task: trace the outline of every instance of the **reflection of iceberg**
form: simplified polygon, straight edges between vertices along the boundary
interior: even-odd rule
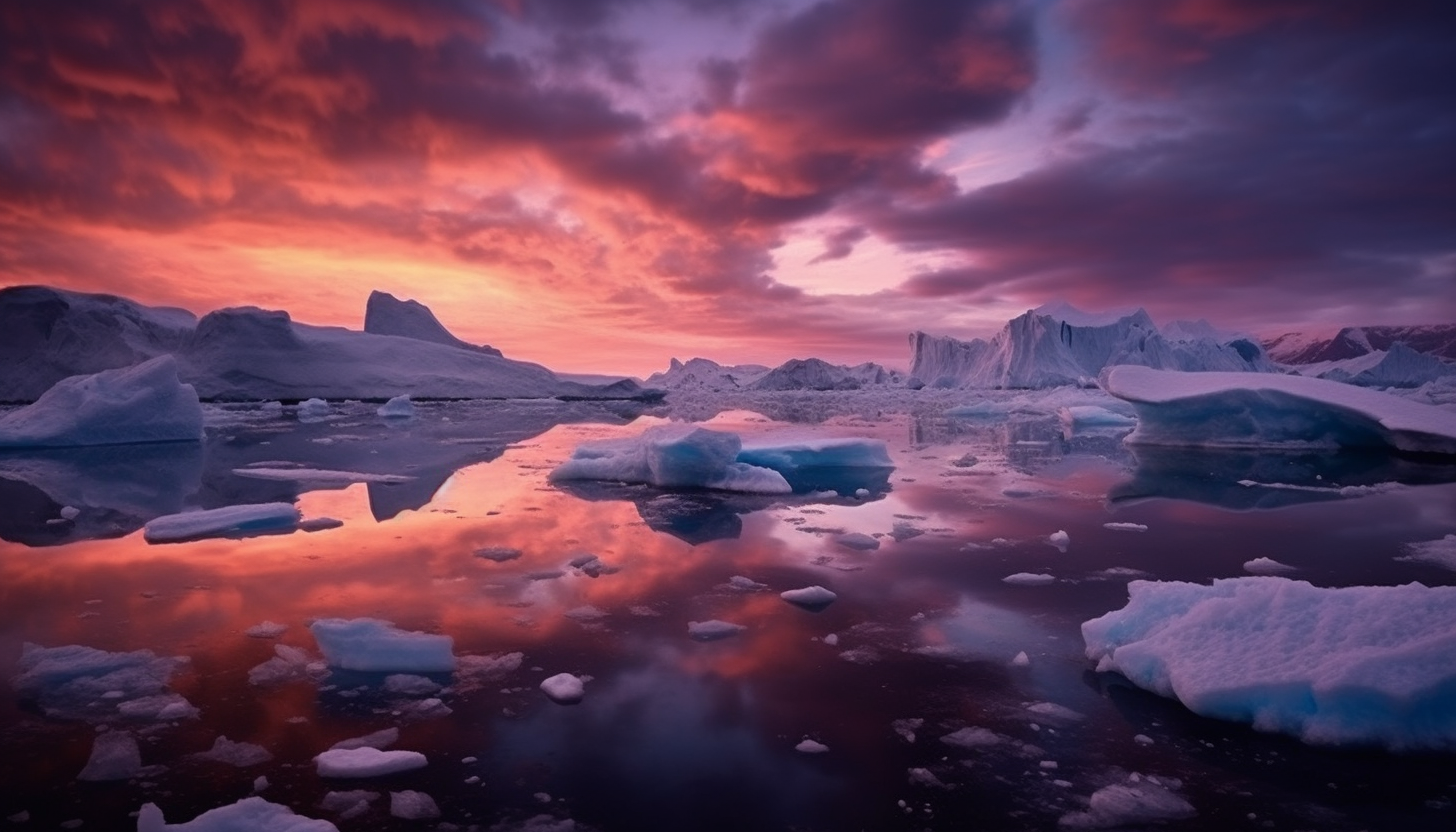
[[[31,498],[32,512],[0,511],[0,537],[30,545],[47,545],[83,539],[121,536],[136,530],[153,517],[182,511],[190,498],[199,491],[203,467],[203,449],[198,443],[160,443],[2,453],[0,457],[0,477],[11,482],[4,490],[17,498],[26,491],[24,484],[41,493]],[[52,523],[64,505],[79,509],[79,514],[62,522]],[[5,504],[12,507],[18,504],[7,497]]]
[[[1107,499],[1116,503],[1159,497],[1193,501],[1238,510],[1271,508],[1357,496],[1387,484],[1420,485],[1456,482],[1456,467],[1375,453],[1288,453],[1137,446],[1131,449],[1137,465],[1131,479],[1110,487]]]
[[[779,501],[775,497],[719,492],[679,492],[665,493],[649,486],[591,481],[571,481],[557,484],[563,491],[581,499],[594,502],[611,501],[627,501],[633,503],[644,522],[653,530],[671,535],[694,546],[714,540],[738,538],[742,531],[740,515],[762,510]]]

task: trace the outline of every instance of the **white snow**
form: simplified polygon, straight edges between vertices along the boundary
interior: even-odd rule
[[[1089,810],[1066,814],[1059,819],[1059,827],[1066,829],[1110,829],[1163,823],[1195,817],[1197,810],[1172,788],[1153,778],[1132,774],[1126,782],[1109,785],[1094,792],[1089,801]]]
[[[1415,351],[1402,342],[1396,342],[1387,350],[1378,350],[1354,357],[1305,365],[1294,368],[1299,374],[1365,387],[1382,387],[1415,388],[1456,374],[1456,366],[1431,355]]]
[[[827,753],[829,750],[828,746],[809,738],[806,738],[795,746],[795,750],[802,753],[815,754]]]
[[[390,793],[390,814],[394,817],[410,820],[416,820],[438,818],[441,814],[437,804],[431,796],[422,792],[410,790]]]
[[[1407,544],[1406,548],[1408,555],[1396,559],[1401,561],[1430,563],[1456,572],[1456,534],[1449,534],[1441,539]]]
[[[1054,575],[1043,573],[1031,573],[1021,572],[1010,575],[1003,578],[1003,582],[1014,585],[1029,586],[1036,586],[1054,583],[1056,579]]]
[[[151,543],[186,541],[201,538],[291,529],[301,520],[301,512],[291,503],[271,503],[236,505],[163,516],[149,521],[144,527],[144,539]]]
[[[361,778],[381,776],[424,767],[428,764],[425,756],[417,752],[400,750],[385,751],[368,746],[350,749],[332,749],[322,752],[314,758],[319,776],[334,778]]]
[[[574,704],[580,702],[584,697],[584,682],[578,677],[569,673],[559,673],[542,681],[539,688],[551,699],[560,704]]]
[[[1139,532],[1145,532],[1149,529],[1147,525],[1128,522],[1110,522],[1102,524],[1104,528],[1116,531]]]
[[[141,767],[140,749],[135,738],[129,732],[112,730],[99,734],[95,737],[91,754],[87,764],[76,778],[83,781],[108,781],[129,779],[140,773]]]
[[[1260,557],[1248,561],[1243,564],[1244,571],[1254,575],[1277,575],[1297,571],[1296,567],[1290,566],[1267,557]]]
[[[841,535],[833,539],[837,544],[857,551],[870,551],[879,549],[881,544],[879,540],[867,534],[854,532]]]
[[[453,671],[456,667],[452,638],[448,636],[399,630],[391,622],[370,618],[343,619],[329,618],[316,620],[310,627],[329,666],[358,671],[389,671],[424,673]]]
[[[747,629],[744,625],[737,624],[715,619],[706,621],[691,621],[688,625],[689,636],[700,641],[709,641],[729,638]]]
[[[1120,672],[1139,687],[1181,700],[1190,710],[1205,716],[1252,723],[1258,729],[1292,734],[1315,743],[1373,743],[1395,748],[1456,748],[1456,702],[1449,693],[1456,684],[1456,587],[1429,588],[1418,584],[1389,587],[1318,588],[1302,581],[1267,576],[1217,580],[1210,586],[1178,582],[1132,581],[1127,606],[1081,625],[1089,657],[1098,661],[1098,670]]]
[[[231,804],[207,811],[190,821],[174,824],[167,824],[162,810],[153,802],[142,805],[137,821],[136,832],[272,832],[338,832],[338,828],[331,822],[297,815],[288,807],[270,802],[258,796],[250,796]]]
[[[1105,374],[1102,385],[1108,392],[1133,404],[1138,414],[1138,427],[1125,440],[1133,444],[1251,448],[1290,446],[1301,448],[1369,447],[1421,453],[1456,454],[1456,413],[1375,391],[1320,379],[1286,375],[1229,373],[1178,373],[1138,367],[1114,367]]]
[[[736,434],[691,426],[693,425],[654,425],[636,437],[584,443],[574,451],[571,458],[551,472],[549,479],[554,482],[570,480],[598,480],[647,484],[660,487],[691,487],[775,494],[792,493],[788,482],[777,472],[735,461],[743,444]]]
[[[72,447],[172,441],[200,441],[203,437],[203,414],[195,389],[179,382],[176,362],[169,356],[161,356],[131,367],[66,378],[55,384],[30,405],[0,417],[0,447]]]
[[[837,599],[837,594],[821,586],[815,585],[808,587],[780,592],[780,598],[794,605],[816,610],[826,607]]]
[[[409,395],[400,395],[389,399],[386,403],[378,408],[376,412],[379,416],[387,418],[409,418],[415,415],[414,405]]]

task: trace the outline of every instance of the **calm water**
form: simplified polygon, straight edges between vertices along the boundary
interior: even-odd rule
[[[741,433],[884,438],[897,465],[889,477],[826,477],[815,494],[773,499],[598,485],[551,486],[545,475],[581,441],[632,434],[673,412],[583,404],[422,404],[411,422],[385,426],[368,405],[341,406],[328,421],[300,425],[289,412],[213,408],[207,444],[0,457],[0,677],[13,676],[23,642],[189,657],[170,687],[200,709],[198,720],[134,724],[147,770],[129,782],[78,783],[101,719],[60,720],[9,688],[0,706],[0,818],[29,811],[28,828],[127,828],[142,802],[158,802],[173,823],[253,793],[255,777],[268,777],[262,796],[347,829],[547,828],[545,816],[600,830],[883,829],[1052,829],[1095,791],[1134,772],[1174,780],[1199,813],[1174,829],[1450,829],[1456,822],[1456,756],[1320,748],[1191,715],[1179,706],[1090,671],[1078,625],[1124,604],[1130,574],[1193,582],[1240,575],[1247,559],[1273,557],[1317,585],[1456,583],[1456,573],[1398,560],[1404,544],[1456,532],[1456,469],[1370,458],[1127,453],[1115,432],[1067,437],[1053,417],[977,423],[938,415],[948,402],[930,393],[903,409],[851,395],[794,395],[748,403],[756,412],[699,404],[675,413]],[[307,622],[323,616],[371,616],[454,637],[456,654],[495,657],[453,677],[438,674],[440,707],[383,690],[384,674],[341,673],[271,685],[249,684],[249,671],[272,657],[276,642],[318,654]],[[138,531],[147,518],[192,507],[296,499],[306,518],[335,517],[342,526],[315,532],[149,546]],[[336,741],[398,725],[398,747],[427,754],[426,769],[366,781],[322,781],[309,760]],[[242,477],[233,470],[263,464],[412,476],[407,482],[312,486]],[[273,760],[243,768],[189,757],[222,736],[265,746]],[[441,806],[440,822],[390,818],[388,791],[424,790]],[[365,814],[342,821],[317,805],[328,790],[385,792]],[[582,704],[557,706],[537,689],[541,679],[562,671],[590,678]],[[954,748],[938,738],[969,725],[992,730],[1004,741],[980,752]],[[815,613],[782,602],[778,592],[815,584],[840,596]],[[712,643],[689,639],[687,623],[711,618],[745,625],[742,634]],[[845,531],[878,536],[879,550],[858,552],[834,542]],[[1043,587],[1004,584],[1012,572],[1049,572],[1059,580]],[[266,620],[288,625],[279,639],[248,638],[243,630]],[[474,554],[486,546],[519,548],[521,557],[500,563]],[[587,553],[611,567],[595,577],[568,564]],[[1145,534],[1104,529],[1107,521],[1147,524]],[[1051,702],[1076,713],[1051,717],[1027,707]],[[822,755],[794,750],[807,737],[829,747]],[[1392,483],[1343,496],[1329,486]],[[1065,552],[1045,542],[1058,529],[1071,535]]]

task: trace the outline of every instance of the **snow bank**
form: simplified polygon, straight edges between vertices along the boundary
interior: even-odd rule
[[[316,620],[310,627],[329,665],[346,670],[430,673],[454,671],[456,664],[453,649],[453,639],[448,636],[398,630],[391,622],[370,618],[343,619],[329,618]]]
[[[333,778],[360,778],[381,776],[421,768],[427,765],[426,757],[418,752],[399,750],[386,751],[367,746],[348,749],[335,748],[322,752],[314,758],[319,776]]]
[[[191,386],[179,383],[176,362],[169,356],[161,356],[131,367],[66,378],[58,382],[30,405],[0,418],[0,447],[70,447],[172,441],[200,441],[203,436],[203,416],[197,393]]]
[[[160,808],[154,803],[143,804],[138,816],[137,832],[166,832],[171,829],[177,832],[338,832],[338,828],[331,822],[297,815],[288,807],[270,802],[260,797],[253,796],[242,799],[233,804],[209,810],[190,821],[176,824],[167,824]]]
[[[1177,699],[1200,715],[1250,723],[1262,730],[1288,733],[1314,743],[1374,743],[1396,749],[1456,747],[1456,587],[1429,588],[1418,584],[1390,587],[1317,588],[1307,583],[1278,577],[1248,577],[1215,581],[1211,586],[1177,582],[1133,581],[1128,606],[1081,625],[1089,658],[1098,660],[1099,671],[1118,671],[1139,687]]]
[[[597,480],[647,484],[660,487],[690,487],[772,494],[792,493],[788,482],[778,472],[736,461],[743,443],[736,434],[710,430],[689,425],[660,425],[649,428],[637,437],[584,443],[574,451],[571,458],[553,471],[548,478],[552,481]]]
[[[1366,447],[1417,453],[1456,454],[1456,414],[1379,392],[1321,379],[1285,375],[1228,373],[1182,373],[1153,370],[1143,367],[1114,367],[1103,376],[1104,390],[1132,404],[1138,413],[1138,427],[1125,440],[1134,444],[1240,448],[1287,447]]]
[[[273,503],[241,505],[162,516],[149,521],[144,528],[144,538],[150,543],[173,542],[220,536],[238,535],[295,528],[301,518],[301,513],[292,503]]]

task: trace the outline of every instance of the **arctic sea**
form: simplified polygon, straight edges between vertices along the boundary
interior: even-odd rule
[[[340,403],[301,419],[292,407],[207,405],[206,441],[0,455],[0,805],[17,828],[132,829],[141,805],[155,802],[173,824],[254,794],[346,829],[654,830],[1045,829],[1166,825],[1171,830],[1438,830],[1456,825],[1456,754],[1313,745],[1198,715],[1093,667],[1079,625],[1125,605],[1131,579],[1199,582],[1246,575],[1245,564],[1266,557],[1317,586],[1456,585],[1456,571],[1409,557],[1409,546],[1456,532],[1456,467],[1379,456],[1128,450],[1121,429],[1064,426],[1053,410],[990,408],[962,419],[945,413],[974,395],[929,391],[785,393],[673,403],[417,402],[411,419],[381,419],[375,403]],[[583,441],[627,437],[676,418],[752,438],[869,438],[888,444],[893,471],[830,471],[796,495],[750,495],[546,479]],[[399,674],[327,669],[309,623],[362,616],[453,638],[456,672]],[[24,644],[184,658],[158,690],[97,690],[88,702],[44,685],[16,686]],[[311,531],[262,529],[252,536],[148,544],[140,530],[149,519],[190,509],[294,502]],[[394,749],[423,753],[426,767],[369,779],[322,778],[312,758],[341,741],[395,728]],[[141,766],[120,780],[78,781],[101,731],[128,731],[138,742]],[[138,707],[124,719],[106,701],[140,694],[182,696],[197,716],[172,720]],[[393,818],[390,793],[429,794],[439,818]],[[584,680],[579,704],[557,704],[539,686],[561,672]],[[201,756],[223,737],[267,750],[264,762]],[[779,594],[815,585],[836,594],[829,606],[805,610]],[[723,639],[692,638],[689,624],[713,620],[741,626]]]

